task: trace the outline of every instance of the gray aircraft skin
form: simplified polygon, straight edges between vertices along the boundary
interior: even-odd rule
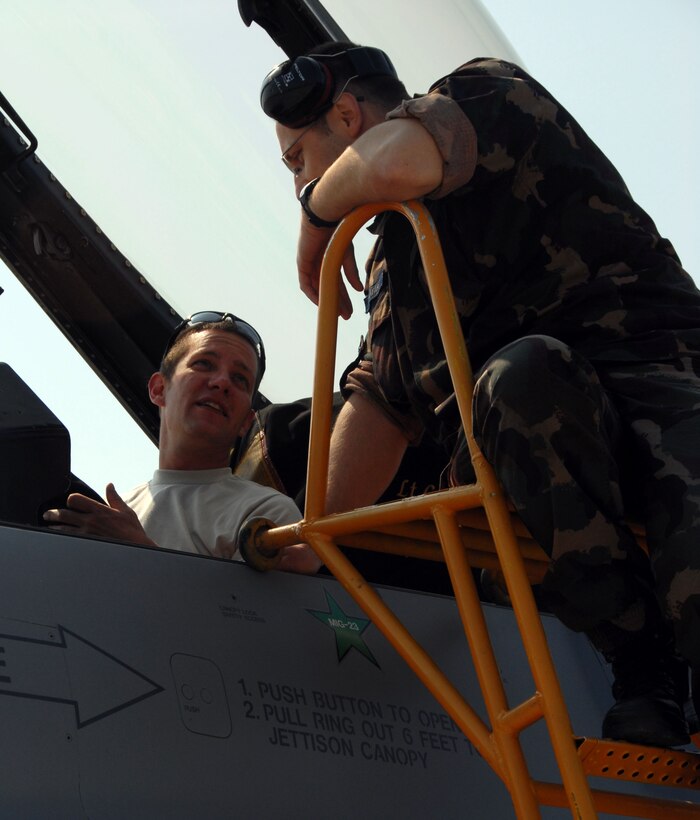
[[[194,555],[61,535],[8,525],[0,527],[0,704],[2,767],[0,778],[0,818],[183,818],[202,817],[377,818],[472,817],[500,820],[514,813],[507,791],[479,754],[335,579],[273,572],[261,575],[244,564]],[[379,593],[485,720],[486,715],[453,598],[382,587]],[[549,615],[542,617],[577,736],[598,736],[600,718],[610,701],[610,681],[600,659],[584,638],[570,633]],[[509,698],[524,700],[534,689],[510,608],[483,605]],[[543,722],[523,734],[531,774],[538,780],[559,781]],[[662,788],[616,782],[615,789],[668,796]],[[544,809],[543,817],[568,817],[566,810]],[[674,790],[673,799],[692,799],[692,792]]]
[[[466,816],[504,818],[512,812],[509,795],[477,752],[335,580],[274,573],[262,575],[240,563],[4,526],[0,530],[0,713],[3,722],[0,816],[31,818],[273,817],[318,818],[334,815],[351,818]],[[380,594],[485,717],[453,598],[385,588]],[[593,736],[609,699],[609,682],[596,654],[586,643],[546,616],[547,634],[560,667],[576,733]],[[523,699],[533,688],[509,608],[485,606],[510,697]],[[542,780],[557,779],[543,725],[528,731],[525,744],[533,775]]]

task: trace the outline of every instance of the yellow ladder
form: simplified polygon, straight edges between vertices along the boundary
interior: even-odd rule
[[[472,432],[472,371],[435,225],[421,202],[364,205],[346,216],[334,233],[324,258],[321,275],[305,516],[299,524],[272,528],[263,520],[252,521],[240,549],[248,561],[262,570],[275,566],[274,551],[289,544],[307,542],[462,730],[508,789],[518,818],[539,818],[541,805],[569,807],[574,818],[595,818],[597,810],[630,817],[663,819],[700,817],[700,804],[630,795],[589,788],[588,775],[700,789],[700,755],[604,741],[575,739],[530,585],[541,578],[548,559],[519,521],[512,517],[495,475],[476,445]],[[414,230],[445,351],[476,478],[476,483],[339,514],[324,515],[328,467],[337,327],[338,290],[343,253],[361,227],[378,213],[391,210],[405,215]],[[485,723],[339,549],[338,544],[445,561],[490,723]],[[526,701],[509,707],[472,573],[472,566],[500,567],[506,585],[535,684],[535,692]],[[518,738],[522,731],[543,717],[546,722],[562,783],[545,783],[532,779]]]

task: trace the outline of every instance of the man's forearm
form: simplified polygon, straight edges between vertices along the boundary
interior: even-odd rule
[[[323,219],[334,220],[341,218],[360,204],[385,201],[402,201],[423,196],[439,186],[443,176],[443,160],[434,140],[423,126],[415,120],[404,119],[388,121],[372,128],[355,141],[327,170],[312,194],[313,211]]]
[[[338,417],[331,440],[329,475],[326,509],[328,513],[345,511],[374,503],[382,494],[397,472],[408,443],[400,429],[391,422],[372,401],[357,393],[352,395],[344,405]]]

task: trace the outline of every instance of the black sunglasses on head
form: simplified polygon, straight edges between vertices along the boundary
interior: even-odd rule
[[[256,390],[265,371],[266,360],[264,347],[261,336],[250,324],[231,313],[214,311],[201,311],[193,314],[179,323],[174,330],[166,346],[163,355],[164,359],[181,333],[187,329],[201,324],[221,322],[225,321],[232,323],[236,333],[248,341],[255,351],[258,361],[258,370],[256,382]]]

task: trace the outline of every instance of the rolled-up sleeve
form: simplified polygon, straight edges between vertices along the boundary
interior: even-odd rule
[[[438,199],[446,196],[466,184],[474,174],[477,160],[477,136],[473,125],[458,103],[448,97],[436,92],[432,92],[423,96],[405,101],[387,114],[387,119],[410,118],[417,119],[432,136],[443,159],[443,178],[439,187],[429,194],[429,198]]]

